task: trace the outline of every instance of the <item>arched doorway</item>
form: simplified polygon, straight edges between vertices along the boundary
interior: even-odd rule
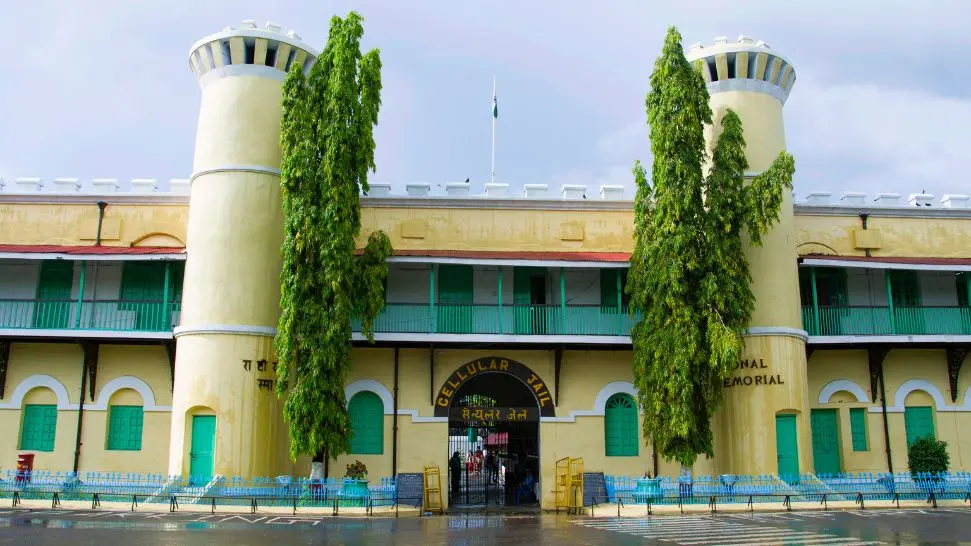
[[[528,476],[534,483],[540,475],[539,461],[539,422],[541,416],[553,416],[552,400],[543,381],[525,365],[505,359],[485,358],[460,366],[443,384],[436,402],[436,415],[449,417],[448,452],[449,456],[448,487],[449,506],[458,507],[487,507],[534,504],[538,500],[533,488],[522,487]]]

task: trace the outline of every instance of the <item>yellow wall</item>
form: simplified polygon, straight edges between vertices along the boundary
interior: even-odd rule
[[[571,412],[593,410],[598,393],[608,384],[617,381],[631,382],[631,354],[627,351],[565,351],[561,363],[559,403],[555,408],[558,422],[541,422],[540,427],[540,476],[544,505],[551,503],[554,462],[561,457],[583,457],[586,470],[621,475],[642,475],[653,470],[653,450],[642,441],[637,457],[606,457],[602,416],[571,416]],[[419,418],[433,417],[431,385],[437,390],[457,368],[476,359],[493,356],[518,361],[526,365],[552,389],[554,382],[555,359],[552,351],[435,349],[435,378],[430,377],[429,349],[400,349],[399,354],[399,411],[416,410]],[[438,465],[447,480],[448,440],[446,422],[415,422],[409,414],[398,414],[398,472],[420,472],[425,465]],[[393,350],[361,348],[354,351],[354,368],[348,378],[349,385],[358,380],[377,380],[389,391],[393,391]],[[347,464],[359,459],[366,464],[373,480],[391,474],[392,440],[392,415],[385,415],[385,452],[381,455],[345,455],[330,461],[330,476],[342,477]],[[675,463],[661,459],[659,463],[661,475],[676,476],[680,467]],[[695,473],[710,474],[714,468],[712,462],[702,459],[694,467]],[[293,468],[298,475],[309,471],[309,461],[302,457]]]
[[[820,392],[828,382],[840,379],[852,381],[862,388],[866,396],[870,396],[869,369],[866,350],[826,351],[814,352],[809,365],[809,397],[812,408],[834,408],[839,410],[839,431],[842,469],[848,472],[887,472],[886,444],[882,412],[876,411],[867,413],[868,451],[853,451],[850,425],[849,408],[881,408],[878,389],[875,399],[860,403],[849,391],[838,391],[825,405],[818,402]],[[908,467],[904,413],[895,406],[896,392],[907,381],[917,379],[927,381],[941,393],[945,409],[952,409],[962,405],[971,379],[971,373],[966,362],[959,377],[959,395],[956,403],[951,401],[944,350],[910,349],[897,349],[889,352],[884,362],[884,372],[888,411],[887,417],[893,468],[895,472],[906,472]],[[940,411],[930,393],[920,390],[911,392],[905,399],[904,406],[930,406],[935,408],[934,419],[936,439],[947,441],[952,471],[971,471],[971,417],[970,411]]]
[[[96,240],[97,232],[98,208],[96,204],[43,204],[3,203],[0,196],[0,243],[22,245],[91,245]],[[127,247],[136,243],[141,246],[184,246],[189,208],[185,205],[148,204],[144,205],[111,204],[111,197],[107,196],[103,199],[108,202],[102,226],[102,245]],[[171,237],[158,237],[160,233]],[[143,242],[138,240],[147,237]]]
[[[108,411],[98,408],[99,399],[108,383],[122,376],[133,376],[147,383],[158,406],[165,407],[171,404],[170,370],[166,354],[161,346],[101,345],[100,350],[94,401],[85,392],[85,403],[79,471],[164,472],[166,467],[170,413],[166,411],[145,411],[141,452],[106,450]],[[79,346],[72,343],[14,343],[11,347],[4,403],[9,403],[19,385],[29,377],[42,374],[51,376],[64,386],[73,409],[59,409],[53,452],[36,452],[34,468],[38,470],[69,471],[73,469],[78,420],[83,356]],[[0,435],[10,440],[0,445],[0,468],[15,468],[20,445],[22,413],[20,409],[0,409]],[[58,400],[53,390],[47,387],[37,387],[27,392],[22,404],[57,404]],[[146,405],[139,394],[132,389],[121,389],[110,396],[110,404]]]
[[[630,252],[633,246],[633,216],[631,211],[556,211],[449,208],[373,207],[363,202],[361,245],[372,230],[383,229],[388,233],[396,249],[407,250],[439,249],[505,251]],[[91,244],[96,234],[97,208],[96,204],[33,204],[0,202],[0,244],[30,244],[77,245]],[[971,218],[916,218],[892,216],[892,210],[886,210],[887,216],[869,216],[868,230],[879,235],[880,245],[872,254],[889,257],[971,257],[971,249],[964,243],[971,235]],[[129,246],[133,243],[146,246],[181,246],[186,242],[189,206],[182,204],[112,204],[106,209],[103,237],[104,246]],[[816,254],[865,255],[864,248],[856,248],[855,231],[861,229],[861,220],[854,214],[835,216],[799,212],[794,216],[792,244],[800,255]],[[756,275],[762,268],[753,267]]]

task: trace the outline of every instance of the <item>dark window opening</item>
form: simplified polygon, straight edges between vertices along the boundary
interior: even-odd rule
[[[288,72],[295,58],[297,51],[296,49],[291,49],[286,63],[284,69],[284,71]]]
[[[246,40],[244,43],[244,60],[245,64],[254,64],[255,54],[255,41]]]
[[[729,53],[726,55],[727,59],[727,78],[732,79],[736,78],[736,53]]]
[[[265,65],[270,67],[275,66],[278,49],[278,43],[272,42],[268,42],[267,49],[265,61]]]
[[[711,81],[718,81],[719,79],[718,75],[716,62],[714,56],[706,60],[708,66],[711,77]]]

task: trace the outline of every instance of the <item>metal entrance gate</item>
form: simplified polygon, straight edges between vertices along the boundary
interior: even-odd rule
[[[536,408],[490,407],[486,408],[454,407],[450,410],[449,433],[449,456],[448,497],[450,506],[480,507],[535,503],[534,494],[520,490],[528,468],[534,478],[538,475],[538,412]]]

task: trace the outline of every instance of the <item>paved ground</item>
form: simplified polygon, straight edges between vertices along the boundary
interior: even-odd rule
[[[581,518],[559,515],[476,516],[384,519],[345,519],[266,515],[247,516],[60,510],[56,512],[0,509],[0,544],[70,544],[74,546],[135,544],[139,546],[215,544],[264,546],[289,544],[474,545],[619,545],[650,544],[661,546],[733,546],[770,544],[827,546],[911,544],[971,545],[971,509],[960,509],[740,514],[677,516],[658,516],[650,518]]]

